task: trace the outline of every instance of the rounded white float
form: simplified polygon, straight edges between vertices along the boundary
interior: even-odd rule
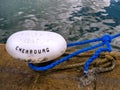
[[[6,43],[6,49],[9,54],[13,57],[17,59],[23,60],[28,62],[35,63],[40,63],[45,62],[56,59],[56,58],[60,56],[66,51],[67,45],[67,44],[64,38],[60,35],[54,32],[44,31],[39,31],[27,30],[25,31],[20,31],[13,34],[9,37]]]

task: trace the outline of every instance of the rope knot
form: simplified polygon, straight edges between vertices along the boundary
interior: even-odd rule
[[[104,35],[102,38],[102,42],[107,43],[105,42],[109,42],[109,44],[112,40],[111,36],[109,35]]]

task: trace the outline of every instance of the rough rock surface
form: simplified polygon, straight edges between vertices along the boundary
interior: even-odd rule
[[[0,45],[0,90],[120,90],[120,52],[112,52],[112,53],[116,58],[117,60],[114,62],[116,63],[116,67],[112,71],[104,73],[97,75],[97,80],[85,87],[80,87],[79,83],[78,78],[83,75],[82,67],[75,68],[67,70],[58,70],[54,71],[50,70],[41,72],[35,72],[29,69],[29,68],[27,65],[27,63],[17,60],[14,59],[10,56],[9,56],[5,49],[5,45],[1,44]],[[77,62],[82,59],[86,61],[86,57],[75,57],[65,62],[64,63],[57,66],[57,67],[61,67],[66,64],[70,63]],[[89,54],[89,52],[85,54]]]

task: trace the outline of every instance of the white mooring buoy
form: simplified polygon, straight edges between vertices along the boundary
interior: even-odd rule
[[[17,59],[18,59],[32,63],[40,63],[45,62],[56,59],[57,58],[63,54],[66,50],[67,46],[67,44],[64,38],[60,35],[54,32],[44,31],[36,31],[30,30],[26,30],[24,31],[20,31],[13,34],[9,37],[6,43],[6,49],[9,54],[13,57]]]

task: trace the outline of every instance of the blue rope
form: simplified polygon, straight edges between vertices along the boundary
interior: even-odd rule
[[[96,51],[93,56],[92,56],[88,59],[84,65],[84,72],[85,74],[89,72],[88,71],[89,64],[99,56],[101,52],[108,52],[106,51],[111,52],[112,51],[111,48],[110,44],[111,40],[111,37],[109,35],[105,35],[105,37],[104,35],[102,39],[104,40],[102,40],[103,42],[106,46],[106,48],[100,48],[97,50]]]
[[[110,44],[111,41],[113,41],[111,40],[120,36],[120,32],[119,34],[117,34],[113,36],[107,35],[102,36],[104,37],[92,39],[91,40],[87,40],[79,42],[75,42],[68,44],[67,43],[67,47],[73,47],[71,46],[81,45],[93,42],[102,41],[101,43],[91,46],[78,50],[60,59],[56,61],[51,63],[51,64],[44,66],[36,66],[31,63],[28,64],[31,69],[35,71],[42,71],[47,70],[54,67],[59,64],[77,55],[83,52],[84,52],[97,48],[105,45],[107,47],[103,48],[100,48],[94,52],[96,53],[92,54],[94,55],[92,56],[85,62],[84,67],[84,73],[87,74],[88,73],[88,69],[91,62],[95,60],[99,55],[101,52],[111,52],[112,50]]]
[[[77,45],[81,45],[94,42],[101,41],[101,38],[94,38],[96,39],[82,41],[80,42],[75,42],[68,44],[67,43],[67,47],[76,46]]]

